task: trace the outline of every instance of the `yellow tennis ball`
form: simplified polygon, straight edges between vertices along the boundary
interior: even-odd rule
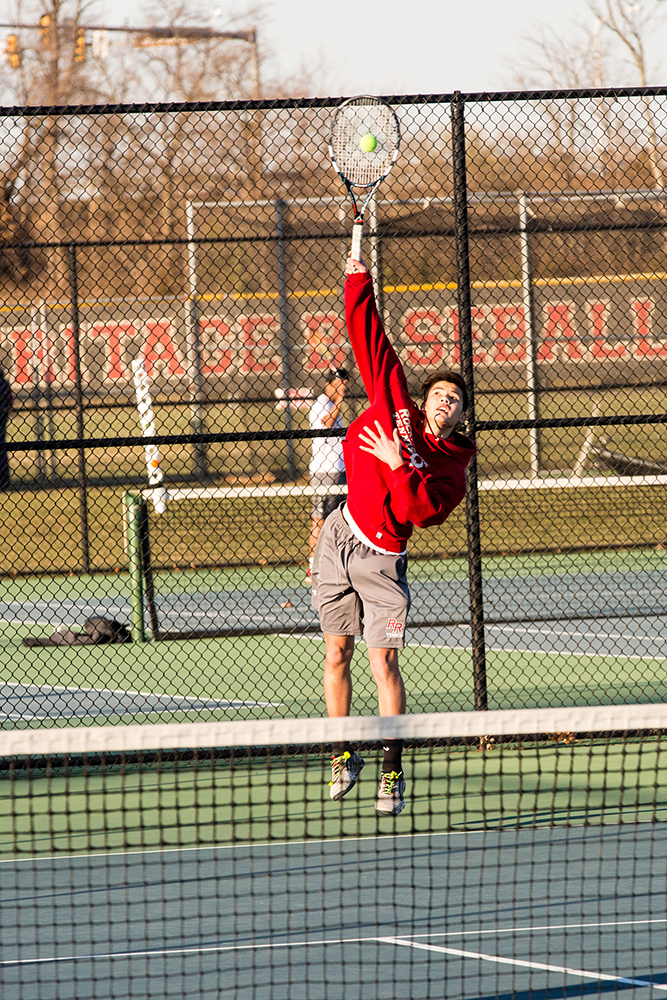
[[[374,152],[377,147],[377,139],[372,133],[366,133],[359,141],[359,147],[364,152]]]

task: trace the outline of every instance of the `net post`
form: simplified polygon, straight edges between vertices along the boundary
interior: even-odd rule
[[[127,528],[128,557],[130,584],[131,626],[133,641],[142,642],[146,641],[144,616],[144,593],[142,560],[141,511],[143,501],[140,495],[126,492],[124,496],[125,512]]]
[[[152,640],[156,642],[159,638],[159,625],[155,603],[150,544],[149,501],[142,497],[140,507],[139,518],[143,587],[150,631]]]
[[[467,434],[475,444],[476,431],[470,281],[470,260],[469,256],[465,132],[465,108],[461,93],[456,91],[451,106],[455,235],[457,278],[457,300],[459,316],[461,368],[468,392],[467,423]],[[481,541],[477,463],[474,455],[467,468],[466,509],[466,531],[467,537],[474,690],[474,707],[478,712],[488,709]]]

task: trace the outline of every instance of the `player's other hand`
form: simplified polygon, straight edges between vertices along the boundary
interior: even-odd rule
[[[364,274],[368,274],[369,270],[363,261],[359,261],[353,260],[350,253],[347,259],[345,273],[348,275],[359,273]]]
[[[360,450],[367,452],[386,464],[394,471],[403,465],[401,443],[398,430],[394,427],[392,438],[388,437],[380,422],[375,420],[375,431],[367,426],[363,427],[363,433],[359,432],[359,440],[364,443],[359,445]]]

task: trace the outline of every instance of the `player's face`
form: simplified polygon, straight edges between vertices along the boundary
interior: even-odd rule
[[[461,390],[455,385],[444,381],[435,383],[429,391],[424,408],[427,429],[432,433],[438,436],[448,436],[460,420],[463,412],[463,402]]]

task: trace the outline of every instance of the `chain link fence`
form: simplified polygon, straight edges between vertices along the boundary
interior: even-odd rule
[[[306,576],[313,505],[309,468],[313,438],[332,433],[311,428],[308,416],[333,366],[351,370],[343,422],[360,413],[366,402],[347,339],[342,310],[342,276],[352,219],[325,150],[332,100],[2,110],[0,145],[3,163],[0,358],[7,380],[0,396],[6,444],[0,453],[2,670],[0,720],[4,727],[171,719],[320,714],[323,648]],[[667,350],[667,89],[392,98],[404,137],[398,164],[368,211],[366,252],[381,313],[414,392],[433,367],[460,366],[473,390],[467,428],[479,448],[465,503],[442,527],[415,533],[410,550],[413,605],[404,666],[410,711],[660,701],[667,697],[663,647],[667,609],[666,533],[660,513],[667,495],[666,402]],[[132,626],[130,643],[24,645],[83,627],[96,615]],[[376,693],[363,655],[356,656],[354,712],[374,712]]]

